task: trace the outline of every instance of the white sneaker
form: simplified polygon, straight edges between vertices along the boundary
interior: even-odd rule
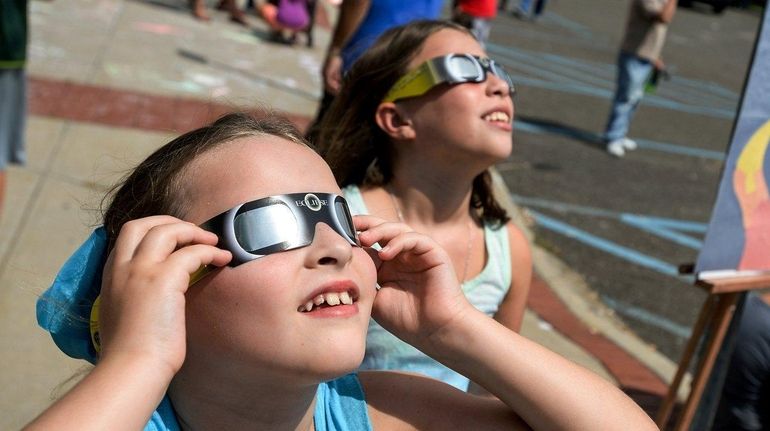
[[[625,150],[632,151],[637,149],[638,148],[638,144],[634,140],[627,138],[622,138],[621,141],[622,141],[622,145]]]
[[[622,137],[621,139],[617,139],[610,142],[606,145],[606,151],[610,154],[616,157],[620,158],[624,156],[625,152],[624,140]]]

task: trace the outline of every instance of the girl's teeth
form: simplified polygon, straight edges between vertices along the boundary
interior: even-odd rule
[[[485,120],[488,121],[508,121],[508,117],[505,113],[501,112],[495,112],[485,116]]]
[[[346,292],[341,292],[339,296],[340,300],[342,304],[350,305],[353,303],[352,299],[348,293]]]
[[[313,310],[313,308],[326,304],[330,306],[335,306],[340,304],[351,305],[353,304],[353,300],[348,292],[344,291],[345,292],[336,293],[332,292],[319,295],[298,308],[298,311],[303,312],[308,312]]]
[[[330,305],[335,306],[340,304],[340,295],[336,293],[331,292],[324,295],[325,297],[326,302]]]

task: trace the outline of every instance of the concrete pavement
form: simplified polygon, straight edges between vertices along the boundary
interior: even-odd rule
[[[30,1],[31,36],[28,69],[30,80],[30,112],[27,131],[28,166],[10,168],[6,205],[0,223],[0,358],[4,365],[0,375],[0,429],[17,429],[30,420],[64,390],[85,363],[64,357],[35,322],[34,305],[39,294],[47,288],[60,266],[98,222],[100,197],[126,170],[175,135],[202,124],[224,112],[238,108],[259,114],[271,106],[304,127],[315,111],[321,87],[318,71],[330,35],[328,22],[333,20],[337,10],[324,1],[319,2],[320,11],[314,47],[273,45],[265,41],[266,26],[251,15],[251,30],[229,22],[225,13],[213,11],[211,23],[194,21],[182,0],[76,0],[72,1]],[[536,278],[524,324],[523,334],[593,370],[631,392],[660,396],[675,366],[638,339],[607,312],[583,281],[543,250],[535,249]],[[518,223],[526,228],[531,221],[517,207],[510,207]]]

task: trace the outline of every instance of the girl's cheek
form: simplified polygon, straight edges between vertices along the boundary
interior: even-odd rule
[[[369,292],[370,294],[374,294],[374,288],[377,278],[377,273],[375,264],[373,260],[363,248],[354,248],[354,257],[353,257],[356,270],[361,278],[361,284],[359,287],[362,292]]]

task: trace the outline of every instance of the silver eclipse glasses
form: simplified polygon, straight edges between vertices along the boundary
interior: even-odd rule
[[[236,266],[257,259],[266,255],[303,247],[312,243],[317,223],[325,223],[354,246],[359,246],[358,240],[347,203],[342,196],[329,193],[294,193],[266,197],[238,205],[225,212],[214,217],[200,225],[203,229],[215,233],[219,238],[218,247],[228,250],[234,255],[228,266]]]

